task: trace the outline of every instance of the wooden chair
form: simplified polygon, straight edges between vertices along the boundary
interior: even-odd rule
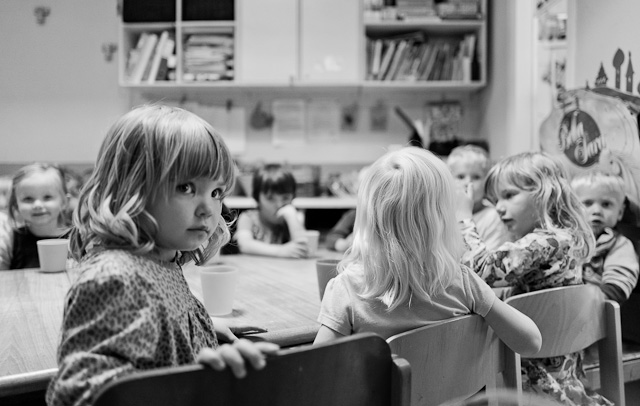
[[[597,286],[593,285],[578,285],[547,289],[507,298],[506,302],[531,318],[538,326],[541,332],[543,341],[541,350],[533,358],[547,358],[580,351],[597,342],[599,351],[601,389],[600,393],[618,406],[625,406],[624,382],[623,377],[620,308],[616,302],[605,300]],[[519,364],[519,357],[506,349],[505,356],[517,359]]]
[[[499,381],[498,376],[502,372],[505,385],[520,394],[521,388],[516,385],[522,381],[515,378],[520,372],[515,366],[504,364],[502,356],[502,343],[480,315],[465,315],[416,329],[393,336],[387,340],[393,353],[410,362],[412,379],[411,388],[411,406],[438,405],[446,401],[471,397],[485,387],[489,395],[495,391]]]
[[[139,405],[170,406],[235,405],[317,405],[374,406],[409,405],[410,387],[410,366],[406,361],[392,356],[388,344],[380,337],[369,332],[342,338],[328,343],[283,350],[267,360],[267,366],[258,372],[249,367],[247,376],[242,379],[236,379],[229,370],[219,372],[207,367],[196,365],[160,369],[133,374],[108,384],[99,394],[94,406],[120,406]]]

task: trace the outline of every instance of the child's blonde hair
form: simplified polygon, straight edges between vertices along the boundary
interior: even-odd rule
[[[448,156],[446,160],[448,166],[451,166],[459,162],[464,162],[470,164],[478,164],[486,176],[492,165],[488,152],[484,148],[471,144],[467,145],[455,147]]]
[[[429,300],[450,285],[454,274],[459,270],[463,244],[455,216],[453,176],[442,160],[426,150],[413,146],[385,154],[368,168],[359,187],[354,242],[339,267],[346,272],[364,273],[364,289],[360,293],[363,298],[375,298],[380,300],[391,310],[404,303],[410,302],[412,298]]]
[[[600,186],[604,188],[608,193],[617,196],[619,204],[624,204],[626,197],[626,190],[624,181],[620,176],[600,171],[591,171],[587,172],[581,173],[573,177],[571,182],[571,186],[575,192],[580,188],[592,188]]]
[[[71,252],[78,261],[93,246],[127,249],[139,254],[150,253],[155,247],[154,237],[158,229],[156,221],[146,210],[146,205],[161,193],[167,194],[176,187],[177,182],[202,177],[221,181],[225,194],[232,190],[235,179],[234,164],[229,151],[219,135],[210,124],[194,114],[179,108],[159,105],[146,105],[134,109],[117,120],[109,130],[100,149],[95,169],[82,190],[74,217],[74,228],[71,235]],[[225,223],[220,221],[217,229],[206,245],[194,251],[184,252],[181,262],[192,259],[198,264],[205,262],[212,253],[229,240],[229,232]]]
[[[552,231],[563,230],[570,232],[574,240],[571,254],[581,260],[587,260],[593,253],[595,242],[591,228],[587,222],[583,206],[569,185],[564,167],[559,164],[546,154],[534,152],[525,152],[506,158],[496,164],[489,172],[485,186],[485,194],[487,199],[495,203],[498,199],[501,190],[508,186],[532,193],[538,208],[541,221],[541,227]]]
[[[56,176],[57,186],[63,201],[67,201],[67,191],[63,173],[57,165],[46,163],[37,162],[22,167],[16,171],[12,179],[10,196],[8,203],[8,214],[12,226],[17,227],[24,225],[19,212],[16,194],[16,189],[22,180],[36,173],[53,172]],[[65,210],[61,210],[58,220],[58,224],[62,226],[68,225],[68,219]]]

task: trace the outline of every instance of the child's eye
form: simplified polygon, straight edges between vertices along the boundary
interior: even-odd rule
[[[195,189],[193,185],[190,183],[186,183],[184,184],[180,184],[176,186],[176,190],[180,193],[188,194],[193,193],[194,193]]]
[[[224,193],[223,193],[222,189],[218,188],[214,190],[211,195],[214,199],[221,199],[224,197]]]

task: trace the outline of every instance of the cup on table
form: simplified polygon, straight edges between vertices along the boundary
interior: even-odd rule
[[[204,305],[209,315],[214,316],[222,316],[232,313],[235,294],[238,278],[238,268],[228,265],[210,265],[200,267],[199,271],[201,282]]]
[[[322,300],[327,283],[331,279],[337,275],[337,264],[341,261],[338,259],[323,258],[325,259],[318,259],[316,262],[316,266],[318,285],[320,297],[320,300]]]
[[[317,230],[306,230],[305,235],[307,239],[307,245],[308,249],[307,254],[308,257],[314,257],[318,249],[319,240],[320,232]]]
[[[69,240],[67,239],[45,239],[37,241],[37,245],[40,268],[41,272],[58,272],[66,270],[66,265],[68,256]]]

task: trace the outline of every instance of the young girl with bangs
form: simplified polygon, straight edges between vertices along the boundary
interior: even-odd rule
[[[396,334],[461,315],[476,313],[483,317],[505,343],[517,353],[531,354],[540,350],[541,338],[538,328],[528,317],[498,299],[492,289],[471,270],[459,262],[465,247],[455,220],[455,205],[454,180],[446,164],[430,152],[416,147],[408,147],[387,154],[377,160],[367,171],[359,187],[353,244],[338,267],[340,273],[329,282],[325,291],[318,320],[322,324],[315,339],[317,343],[360,332],[374,332],[386,339]]]
[[[137,108],[124,115],[111,127],[100,149],[95,170],[79,196],[70,242],[72,254],[78,262],[79,276],[67,293],[58,356],[59,371],[49,386],[46,402],[50,405],[84,405],[93,403],[98,392],[107,382],[136,371],[201,362],[216,369],[230,367],[238,378],[246,374],[245,361],[259,369],[265,365],[265,355],[278,349],[274,344],[238,340],[226,329],[220,329],[221,335],[233,343],[220,345],[211,319],[203,306],[192,294],[182,273],[182,265],[190,261],[200,264],[229,239],[228,227],[221,218],[222,199],[234,184],[234,169],[231,156],[220,135],[206,122],[195,115],[179,108],[152,105]]]
[[[591,257],[594,249],[594,237],[579,200],[570,187],[563,168],[550,157],[542,153],[522,153],[502,160],[490,170],[485,187],[486,196],[494,205],[502,221],[515,238],[514,242],[507,242],[496,249],[489,250],[479,236],[472,218],[473,193],[468,187],[465,193],[460,193],[457,215],[465,241],[470,249],[465,255],[465,260],[492,288],[504,288],[507,296],[555,287],[582,284],[582,264]],[[523,389],[546,395],[566,405],[611,405],[609,401],[597,394],[589,394],[578,378],[584,375],[581,353],[574,353],[548,359],[522,359]]]

